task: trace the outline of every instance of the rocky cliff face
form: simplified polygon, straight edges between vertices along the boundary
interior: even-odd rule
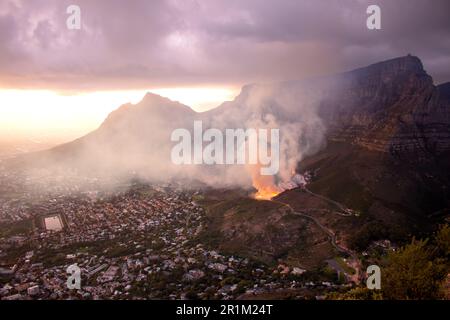
[[[435,86],[417,57],[407,56],[371,65],[367,67],[322,80],[323,90],[319,108],[320,116],[326,124],[329,143],[325,149],[301,162],[300,169],[318,172],[314,180],[309,186],[314,191],[368,214],[368,218],[393,228],[400,226],[413,226],[419,230],[432,222],[424,216],[447,212],[450,204],[450,194],[448,188],[450,181],[450,84]]]
[[[301,81],[294,81],[270,85],[249,85],[244,87],[240,95],[232,102],[227,103],[209,113],[215,117],[232,114],[237,110],[242,114],[250,111],[249,115],[260,114],[273,114],[279,119],[286,121],[305,118],[305,114],[313,110],[317,113],[327,131],[328,138],[337,141],[345,141],[372,150],[388,153],[406,158],[425,159],[431,156],[436,156],[450,150],[450,84],[435,86],[432,79],[425,70],[419,58],[409,55],[381,62],[341,74]],[[257,100],[257,107],[250,102]]]
[[[440,88],[433,85],[432,78],[426,73],[421,62],[417,57],[407,56],[376,64],[338,76],[340,83],[338,90],[330,90],[326,98],[321,105],[321,114],[328,124],[330,129],[329,133],[332,139],[346,141],[357,144],[371,150],[375,150],[403,156],[422,158],[432,155],[438,155],[450,149],[450,104],[447,95],[447,86]]]

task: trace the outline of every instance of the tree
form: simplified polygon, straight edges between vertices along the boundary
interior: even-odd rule
[[[446,225],[441,226],[440,230],[437,233],[435,237],[435,241],[436,245],[437,253],[440,257],[447,260],[447,263],[450,258],[450,227],[448,224],[444,224]]]
[[[381,300],[383,299],[382,294],[378,291],[380,290],[371,290],[367,288],[363,287],[358,287],[350,290],[344,293],[340,293],[334,292],[328,295],[326,299],[333,300]]]
[[[428,245],[428,239],[418,241],[413,238],[412,242],[399,250],[388,255],[387,266],[382,269],[382,287],[383,297],[387,299],[398,299],[402,300],[411,299],[438,299],[442,297],[442,285],[448,270],[448,266],[443,259],[436,258],[433,253],[433,248]]]

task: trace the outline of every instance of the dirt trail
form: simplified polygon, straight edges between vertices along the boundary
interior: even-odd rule
[[[344,246],[337,243],[337,238],[334,232],[326,227],[322,224],[315,218],[303,212],[299,212],[295,210],[288,204],[284,202],[277,200],[273,199],[269,201],[277,203],[286,207],[291,211],[291,213],[302,217],[311,221],[316,224],[319,228],[327,234],[333,247],[338,251],[346,254],[350,256],[352,261],[351,266],[356,269],[356,273],[353,279],[357,282],[361,281],[360,280],[360,276],[361,264],[358,258],[356,253]]]
[[[326,197],[315,193],[304,187],[303,190],[309,194],[323,200],[336,206],[342,213],[340,213],[340,215],[345,216],[351,216],[355,214],[349,209],[345,207],[345,206],[338,202]]]

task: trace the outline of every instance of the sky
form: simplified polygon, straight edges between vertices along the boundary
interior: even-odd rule
[[[42,134],[64,128],[73,128],[78,135],[97,127],[110,111],[127,102],[136,102],[149,90],[189,105],[198,111],[205,111],[238,94],[241,86],[249,83],[301,79],[344,71],[410,53],[421,58],[428,73],[433,76],[435,83],[450,82],[450,0],[321,0],[282,0],[272,1],[250,0],[127,0],[1,0],[0,6],[0,133],[34,129]],[[375,3],[381,7],[381,30],[368,30],[366,26],[367,6]],[[77,4],[81,10],[81,30],[69,30],[66,25],[68,5]]]

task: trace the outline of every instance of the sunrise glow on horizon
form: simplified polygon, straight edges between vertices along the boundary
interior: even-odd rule
[[[224,101],[232,100],[238,92],[232,88],[219,88],[183,87],[181,88],[160,88],[144,90],[102,91],[69,95],[47,90],[18,90],[0,89],[0,135],[7,133],[14,134],[57,135],[63,132],[71,132],[75,136],[85,134],[97,128],[111,112],[126,103],[137,104],[148,91],[187,105],[198,112],[206,111],[215,107]]]

